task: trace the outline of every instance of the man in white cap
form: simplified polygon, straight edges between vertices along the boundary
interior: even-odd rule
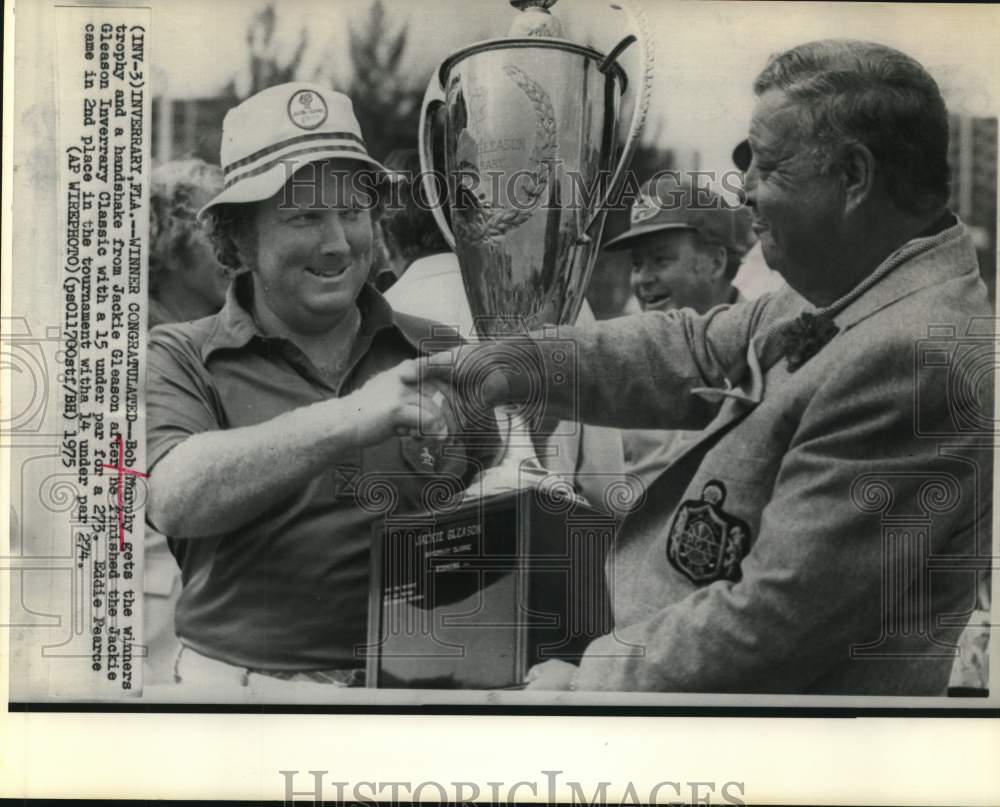
[[[355,649],[365,643],[370,543],[373,527],[390,510],[422,510],[426,486],[447,480],[460,492],[474,469],[464,452],[428,434],[446,431],[443,398],[409,384],[423,337],[442,338],[428,321],[395,313],[366,281],[373,257],[373,224],[385,169],[368,155],[349,97],[316,85],[295,82],[266,89],[233,108],[225,118],[221,153],[225,187],[202,211],[222,263],[239,272],[218,315],[156,329],[149,336],[148,407],[149,522],[166,535],[181,566],[184,585],[177,608],[176,629],[182,646],[174,671],[177,682],[252,687],[278,679],[350,685],[361,684],[364,659]],[[386,490],[393,491],[383,501],[364,492]]]

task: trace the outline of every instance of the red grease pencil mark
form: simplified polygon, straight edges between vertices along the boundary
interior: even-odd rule
[[[116,465],[101,463],[104,468],[117,470],[117,517],[119,533],[119,550],[125,550],[125,533],[123,513],[123,478],[124,474],[140,477],[148,477],[147,473],[140,472],[123,465],[123,458],[124,450],[122,434],[117,434],[118,461]]]

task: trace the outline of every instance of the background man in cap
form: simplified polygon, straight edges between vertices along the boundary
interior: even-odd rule
[[[629,515],[609,562],[615,612],[615,633],[591,642],[578,667],[553,660],[532,669],[531,687],[624,690],[894,695],[937,695],[945,693],[955,641],[975,600],[975,564],[989,564],[989,512],[992,490],[993,374],[976,370],[983,355],[993,367],[991,313],[969,230],[948,211],[947,112],[936,83],[916,61],[886,46],[854,41],[819,41],[799,46],[772,59],[754,83],[757,96],[749,137],[753,158],[746,179],[747,198],[768,264],[781,272],[790,287],[755,301],[696,314],[691,309],[634,316],[563,331],[577,342],[576,376],[561,388],[580,391],[578,402],[539,379],[523,378],[502,365],[503,344],[461,349],[456,361],[458,389],[498,358],[479,391],[490,405],[523,400],[541,386],[550,412],[578,411],[584,420],[618,426],[704,428],[698,439],[655,480],[643,507]],[[918,361],[931,329],[940,336],[932,360]],[[444,376],[440,361],[423,369],[428,378]],[[533,346],[552,373],[544,339]]]
[[[464,456],[416,433],[421,426],[435,433],[445,430],[442,398],[403,382],[413,375],[421,339],[431,335],[429,322],[395,313],[366,281],[373,257],[373,207],[385,169],[368,155],[348,97],[319,86],[297,83],[268,88],[233,108],[225,118],[222,151],[225,188],[203,210],[222,263],[239,271],[220,314],[197,321],[153,330],[149,346],[148,399],[149,522],[171,539],[185,582],[177,609],[177,632],[182,644],[176,668],[179,681],[241,686],[274,679],[355,685],[365,661],[354,650],[365,641],[370,538],[374,522],[392,508],[421,510],[427,484],[445,480],[461,491],[470,468]]]
[[[739,292],[731,283],[752,240],[749,227],[749,214],[737,203],[730,204],[707,188],[680,181],[676,172],[666,172],[645,183],[631,211],[629,230],[608,242],[604,248],[611,251],[629,249],[632,257],[632,289],[643,311],[664,311],[688,307],[702,313],[717,305],[737,302],[740,298]]]
[[[605,244],[607,250],[630,250],[632,261],[631,287],[643,311],[666,311],[688,307],[701,315],[717,305],[737,303],[745,299],[731,283],[752,240],[747,210],[736,204],[731,205],[707,188],[680,181],[677,172],[663,172],[644,184],[631,212],[629,230]],[[658,477],[673,456],[697,431],[627,429],[622,431],[625,467],[630,483],[639,482],[645,489]]]

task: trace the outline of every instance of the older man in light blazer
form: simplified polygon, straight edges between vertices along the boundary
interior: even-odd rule
[[[646,313],[563,332],[577,341],[576,404],[584,420],[623,427],[705,428],[699,439],[667,468],[625,523],[608,566],[614,593],[615,629],[589,646],[578,667],[553,660],[531,670],[529,687],[559,689],[902,695],[945,694],[956,638],[975,601],[975,569],[988,565],[993,433],[991,313],[969,232],[945,207],[948,198],[947,113],[936,83],[916,61],[889,47],[847,40],[804,44],[773,58],[754,83],[757,100],[750,128],[751,163],[746,179],[747,199],[767,262],[785,277],[788,289],[700,316],[691,311]],[[481,389],[490,404],[523,400],[536,381],[500,371],[500,363]],[[551,415],[570,410],[574,402],[550,384],[546,392]],[[473,363],[458,355],[456,386],[467,383],[462,370],[506,349],[487,345]],[[545,342],[536,347],[547,364]]]

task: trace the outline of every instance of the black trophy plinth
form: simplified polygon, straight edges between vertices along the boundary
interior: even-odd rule
[[[471,501],[446,514],[424,514],[409,518],[392,517],[376,529],[373,542],[368,644],[362,651],[367,657],[368,686],[381,687],[491,689],[520,687],[530,666],[548,659],[578,660],[589,641],[611,630],[611,613],[604,580],[604,560],[614,535],[615,519],[579,503],[551,498],[533,488]]]

